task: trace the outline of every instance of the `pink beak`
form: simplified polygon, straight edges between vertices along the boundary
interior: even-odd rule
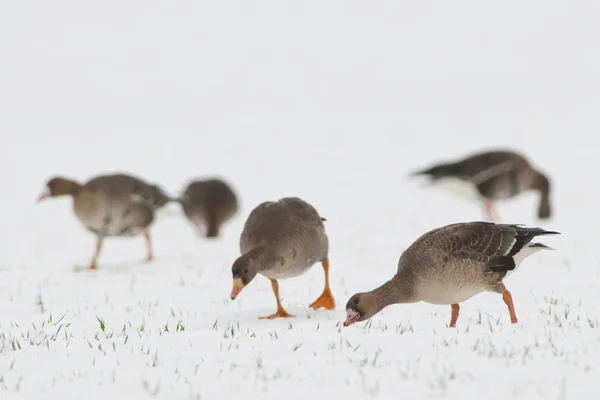
[[[358,321],[361,317],[359,313],[349,308],[346,309],[347,314],[345,322],[342,324],[345,326],[349,326],[353,324]]]
[[[37,197],[36,202],[38,202],[38,203],[45,199],[49,197],[47,193],[43,193]]]

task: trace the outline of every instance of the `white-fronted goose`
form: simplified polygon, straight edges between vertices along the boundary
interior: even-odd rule
[[[200,235],[203,233],[206,238],[211,238],[218,237],[222,224],[233,217],[238,210],[238,201],[236,195],[230,187],[224,181],[217,179],[209,179],[205,180],[192,181],[188,184],[179,202],[181,202],[184,213],[188,220],[192,222],[196,228]]]
[[[485,291],[500,293],[509,310],[511,324],[517,321],[511,294],[505,287],[503,279],[517,269],[525,258],[537,251],[550,248],[540,243],[530,243],[535,236],[557,234],[559,232],[547,231],[540,228],[526,228],[518,225],[498,224],[485,222],[455,223],[426,233],[416,240],[400,257],[396,275],[390,280],[372,291],[353,295],[346,304],[347,315],[344,326],[370,318],[388,305],[402,303],[413,303],[421,301],[441,305],[451,305],[451,315],[450,328],[455,326],[459,313],[459,304],[475,295]]]
[[[315,308],[323,307],[331,310],[336,306],[329,287],[328,262],[329,241],[324,227],[323,220],[314,207],[299,198],[283,198],[276,202],[271,201],[262,203],[253,210],[246,221],[240,240],[241,255],[232,265],[233,287],[230,298],[235,299],[243,288],[259,273],[270,279],[277,303],[277,311],[272,315],[261,318],[294,317],[285,311],[280,302],[277,279],[291,278],[304,274],[317,262],[321,262],[325,273],[325,287],[322,295],[309,306]]]
[[[65,177],[54,177],[47,182],[45,192],[40,195],[37,200],[39,202],[47,198],[68,195],[73,197],[73,208],[76,216],[88,230],[96,234],[98,239],[95,253],[89,268],[97,269],[97,262],[102,246],[103,238],[111,236],[135,236],[143,233],[146,239],[147,247],[147,261],[151,261],[153,257],[151,238],[148,229],[154,219],[154,212],[171,200],[158,186],[149,184],[135,177],[124,174],[113,174],[95,177],[83,185]]]
[[[550,181],[545,175],[533,168],[523,156],[511,151],[491,151],[473,155],[458,161],[438,164],[412,174],[413,176],[422,175],[429,176],[431,184],[449,189],[456,193],[474,200],[483,202],[485,217],[493,221],[500,221],[495,211],[494,202],[498,200],[511,198],[525,191],[534,190],[539,192],[540,198],[537,215],[539,219],[546,219],[551,216],[550,195]]]

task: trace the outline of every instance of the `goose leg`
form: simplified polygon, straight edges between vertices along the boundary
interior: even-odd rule
[[[491,222],[495,222],[499,221],[498,214],[496,213],[495,206],[494,202],[491,200],[486,200],[488,199],[484,200],[484,209],[486,218],[488,218]]]
[[[460,309],[459,304],[451,304],[451,320],[449,326],[450,327],[452,328],[456,326],[456,323],[459,315],[459,311]]]
[[[507,306],[509,311],[511,322],[513,324],[518,322],[514,308],[514,306],[511,294],[507,289],[502,292],[502,295],[503,299]]]
[[[329,279],[328,275],[329,265],[328,259],[325,259],[322,263],[323,268],[325,273],[325,287],[323,292],[320,297],[311,304],[310,307],[316,309],[322,307],[332,311],[335,307],[335,302],[330,290],[329,283]]]
[[[93,257],[92,261],[89,267],[89,269],[97,269],[97,261],[102,248],[102,244],[103,240],[101,236],[98,236],[97,244],[95,253]]]
[[[147,248],[147,256],[145,260],[145,261],[149,262],[153,260],[153,248],[150,234],[148,230],[144,230],[144,235],[146,240]]]
[[[271,279],[270,279],[272,286],[273,291],[275,295],[277,304],[277,309],[276,313],[273,314],[268,316],[259,317],[259,319],[270,319],[279,318],[277,317],[285,318],[294,317],[294,315],[289,314],[282,306],[280,302],[279,295],[279,289],[277,280]]]

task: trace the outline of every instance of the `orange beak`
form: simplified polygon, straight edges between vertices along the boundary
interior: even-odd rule
[[[236,298],[244,287],[245,286],[241,279],[237,278],[233,278],[233,287],[230,295],[232,300]]]

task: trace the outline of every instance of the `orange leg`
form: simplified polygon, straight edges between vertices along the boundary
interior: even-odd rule
[[[460,310],[459,304],[451,304],[451,319],[449,327],[453,328],[454,326],[455,328],[456,324],[459,314],[459,310]]]
[[[153,250],[151,238],[150,234],[148,230],[146,230],[145,229],[144,234],[146,240],[147,248],[147,254],[146,261],[148,262],[153,260]]]
[[[323,292],[319,298],[310,305],[310,307],[316,309],[322,307],[332,311],[335,307],[335,302],[330,290],[329,283],[329,279],[328,275],[329,265],[328,258],[322,262],[322,264],[325,274],[325,287]]]
[[[270,319],[279,318],[277,317],[286,318],[293,317],[295,316],[290,314],[285,311],[281,305],[279,297],[279,289],[277,280],[271,279],[270,279],[272,286],[273,291],[275,295],[277,303],[277,312],[269,316],[259,317],[259,319]]]
[[[99,236],[97,242],[96,250],[91,263],[89,267],[89,269],[97,269],[97,262],[100,252],[102,248],[102,244],[103,240],[102,237]]]
[[[484,209],[486,218],[493,222],[495,221],[499,221],[499,218],[497,212],[496,214],[495,206],[494,202],[491,200],[484,200]]]
[[[518,322],[514,308],[514,306],[511,294],[508,290],[505,290],[502,294],[503,299],[507,306],[508,307],[511,321],[512,325],[513,324]]]

